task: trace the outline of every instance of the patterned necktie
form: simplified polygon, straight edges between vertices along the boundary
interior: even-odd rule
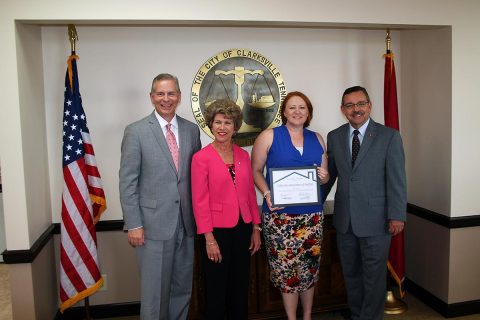
[[[352,139],[352,160],[351,158],[352,163],[352,167],[353,167],[359,152],[360,148],[360,141],[358,135],[360,133],[358,130],[354,130],[353,133],[354,135]]]
[[[166,138],[167,144],[171,153],[175,166],[178,172],[178,168],[179,154],[178,147],[175,136],[172,130],[171,129],[171,125],[169,122],[166,126],[167,131],[166,134]]]

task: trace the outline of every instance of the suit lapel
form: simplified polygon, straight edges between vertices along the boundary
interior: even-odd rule
[[[166,141],[165,136],[159,123],[153,111],[148,120],[151,129],[163,153],[167,159],[170,165],[175,172],[177,172],[175,165]]]
[[[187,148],[189,141],[187,138],[187,132],[186,127],[184,121],[185,120],[177,115],[178,130],[179,138],[178,136],[179,144],[179,163],[178,176],[179,178],[184,170],[185,170],[184,165],[185,164],[187,159],[185,157],[187,153]],[[173,160],[172,158],[172,162],[173,164]]]
[[[350,140],[349,131],[349,127],[348,123],[344,125],[340,133],[341,141],[341,151],[343,154],[343,156],[340,156],[339,159],[344,159],[346,163],[346,167],[351,169],[351,156],[350,145],[349,138]]]
[[[355,170],[368,152],[368,150],[372,144],[376,136],[376,127],[375,123],[371,118],[370,121],[366,131],[361,145],[360,150],[354,165],[353,170]]]

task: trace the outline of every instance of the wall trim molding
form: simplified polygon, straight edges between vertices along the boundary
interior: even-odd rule
[[[97,319],[132,316],[138,316],[140,313],[140,304],[139,300],[134,302],[96,305],[90,306],[90,315],[93,319]],[[65,310],[64,314],[61,314],[59,309],[55,315],[54,320],[84,320],[86,317],[86,311],[84,306],[77,306]],[[257,320],[263,320],[284,319],[284,312],[267,312],[263,314],[250,314],[248,319]],[[335,309],[345,318],[350,315],[348,308],[346,309]],[[314,308],[311,314],[323,314]],[[322,312],[328,312],[327,310]]]
[[[55,228],[54,224],[49,226],[35,242],[30,249],[20,250],[5,250],[2,254],[4,262],[7,264],[32,263],[38,254],[42,251],[43,247],[47,244],[52,237],[52,233]]]
[[[451,229],[464,228],[480,226],[480,215],[465,216],[459,217],[449,217],[435,212],[415,205],[408,202],[407,207],[407,212],[426,220],[445,227]]]
[[[480,215],[457,217],[449,217],[421,207],[408,203],[407,206],[407,212],[421,218],[450,229],[464,228],[480,226]],[[32,263],[37,256],[52,237],[57,234],[60,234],[60,223],[52,223],[35,242],[30,249],[20,250],[6,250],[2,253],[4,261],[7,264]],[[101,221],[95,225],[96,232],[115,231],[119,231],[123,230],[124,222],[124,219]],[[333,202],[331,205],[333,210]]]
[[[60,223],[52,223],[42,234],[35,242],[30,249],[20,250],[5,250],[2,254],[5,263],[9,264],[32,263],[40,252],[41,252],[44,246],[52,239],[55,234],[60,234]],[[96,232],[113,231],[119,231],[123,230],[123,226],[124,224],[123,220],[109,220],[107,221],[101,221],[96,224],[95,228]]]
[[[406,277],[405,284],[407,292],[412,294],[425,304],[432,308],[446,318],[450,318],[475,314],[480,313],[480,300],[466,301],[464,302],[448,304],[431,293],[411,280]]]
[[[118,219],[120,220],[113,220],[99,221],[95,226],[95,228],[96,232],[113,231],[119,231],[123,230],[124,224],[124,220],[122,219]],[[53,223],[54,227],[55,225],[55,229],[51,232],[54,234],[60,234],[60,223]]]
[[[119,303],[113,304],[91,305],[90,308],[90,315],[93,319],[97,319],[117,317],[132,316],[136,316],[140,314],[140,304],[139,300],[134,302]],[[81,320],[85,319],[86,315],[86,311],[84,306],[79,306],[75,307],[72,307],[66,310],[63,314],[58,310],[53,320]]]

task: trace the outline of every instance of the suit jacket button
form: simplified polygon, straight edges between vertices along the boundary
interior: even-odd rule
[[[175,203],[179,203],[179,200],[176,200]]]

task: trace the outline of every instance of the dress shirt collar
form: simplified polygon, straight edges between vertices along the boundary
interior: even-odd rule
[[[370,120],[370,117],[361,127],[357,129],[360,132],[360,134],[363,138],[365,135],[365,133],[369,124]],[[356,130],[355,127],[354,129],[350,123],[349,126],[349,132],[350,138],[353,134],[353,131]]]
[[[155,111],[155,115],[162,129],[164,129],[168,123],[165,119],[160,116],[157,111]],[[176,113],[170,122],[170,123],[172,126],[172,130],[174,129],[178,130],[178,123],[176,115]]]

